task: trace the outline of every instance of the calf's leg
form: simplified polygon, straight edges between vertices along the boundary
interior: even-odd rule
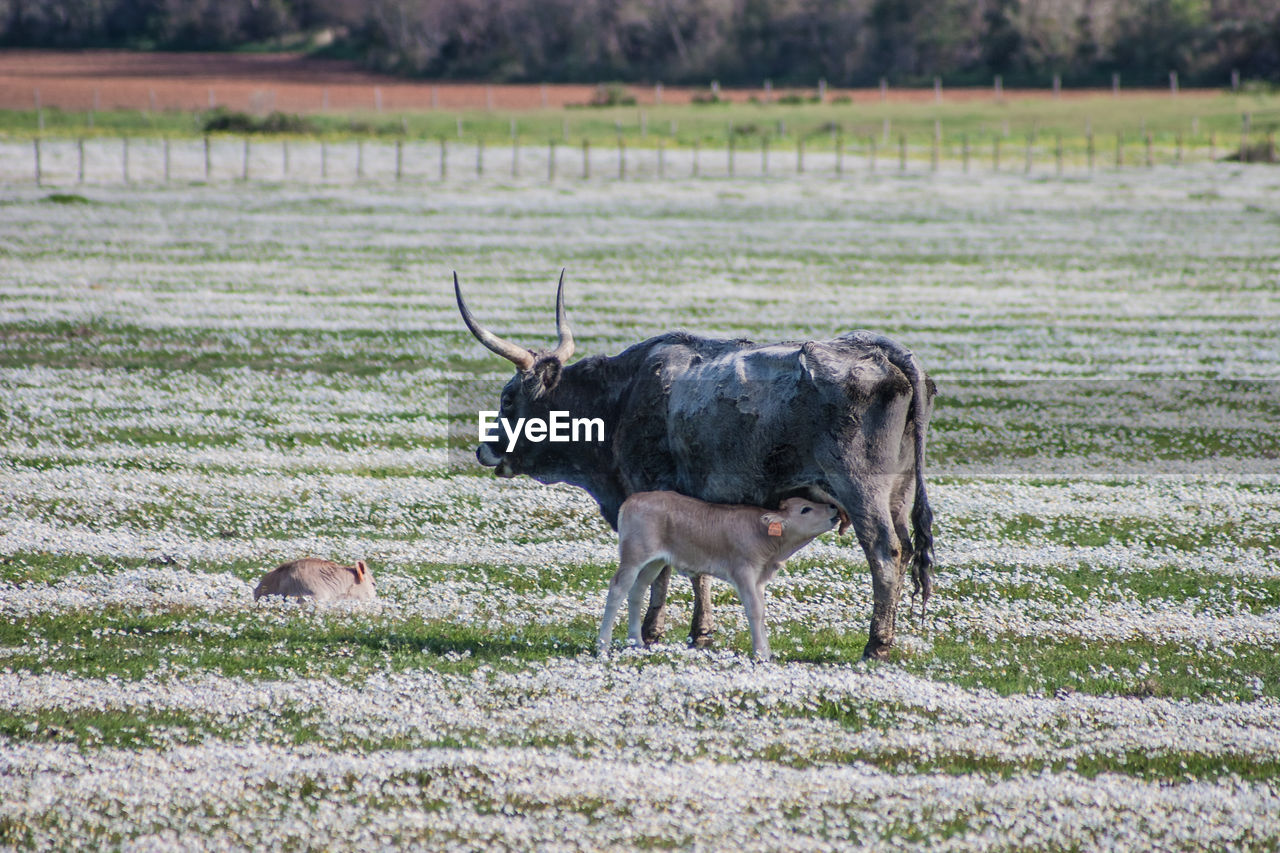
[[[734,583],[745,610],[751,636],[753,657],[761,661],[771,660],[771,654],[764,617],[765,609],[764,584],[757,584],[751,577]]]
[[[669,582],[671,575],[671,566],[665,566],[655,579],[650,588],[649,606],[644,619],[641,635],[644,643],[649,645],[658,641],[663,635],[666,629],[665,608]]]
[[[636,584],[637,578],[644,566],[640,563],[622,562],[610,583],[600,629],[597,641],[597,655],[604,656],[611,642],[613,626],[623,598],[631,593]]]
[[[691,577],[694,593],[694,608],[689,640],[690,645],[701,648],[709,647],[712,643],[714,626],[710,598],[710,575],[695,575]]]
[[[656,578],[667,567],[660,561],[655,561],[642,567],[635,578],[629,595],[628,608],[628,642],[633,645],[643,645],[642,632],[643,608],[645,592],[654,583]]]

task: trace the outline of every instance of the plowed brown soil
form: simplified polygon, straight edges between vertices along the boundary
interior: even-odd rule
[[[588,85],[515,85],[412,80],[371,73],[350,62],[312,58],[298,54],[143,53],[118,51],[75,52],[0,50],[0,109],[32,109],[36,104],[76,111],[93,109],[198,110],[219,106],[251,112],[395,111],[438,109],[453,110],[526,110],[587,103],[596,87]],[[889,89],[888,100],[926,102],[934,98],[933,89]],[[699,89],[666,86],[661,93],[662,103],[686,104]],[[947,89],[946,100],[992,99],[991,89]],[[828,90],[829,97],[844,93],[860,103],[881,100],[879,90]],[[655,86],[628,86],[640,104],[654,104],[659,96]],[[764,90],[722,90],[722,98],[738,101],[764,97]],[[1045,96],[1045,92],[1005,90],[1005,98]],[[1073,97],[1097,92],[1071,91],[1062,97]]]

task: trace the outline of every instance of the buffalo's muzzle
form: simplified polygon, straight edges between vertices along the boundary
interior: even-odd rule
[[[501,458],[492,448],[489,444],[480,444],[476,451],[476,457],[480,464],[486,467],[495,467],[500,463]]]

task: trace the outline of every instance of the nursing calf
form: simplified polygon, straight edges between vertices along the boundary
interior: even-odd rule
[[[646,591],[667,564],[683,574],[708,574],[733,583],[747,614],[754,656],[766,661],[771,655],[764,623],[765,587],[789,557],[821,534],[835,528],[841,519],[837,506],[788,497],[776,512],[753,506],[711,504],[672,492],[637,492],[622,503],[618,518],[620,566],[610,585],[598,641],[598,652],[603,655],[609,646],[616,617],[624,595],[628,600],[628,641],[640,644]]]
[[[313,598],[318,601],[341,599],[372,599],[376,597],[373,580],[364,561],[359,561],[353,566],[344,566],[328,560],[305,558],[281,565],[264,576],[254,591],[254,600],[266,595],[284,596],[299,598]]]

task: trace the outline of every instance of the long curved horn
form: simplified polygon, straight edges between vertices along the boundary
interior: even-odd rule
[[[565,271],[562,267],[558,288],[556,306],[556,322],[558,338],[558,343],[551,355],[558,359],[562,364],[570,358],[574,351],[574,340],[565,315],[564,296],[564,277]]]
[[[458,306],[465,324],[478,341],[495,353],[509,360],[520,370],[528,370],[534,363],[534,355],[524,348],[500,338],[477,323],[463,300],[457,275],[455,270],[454,275],[455,292]],[[570,350],[573,343],[570,339]]]

